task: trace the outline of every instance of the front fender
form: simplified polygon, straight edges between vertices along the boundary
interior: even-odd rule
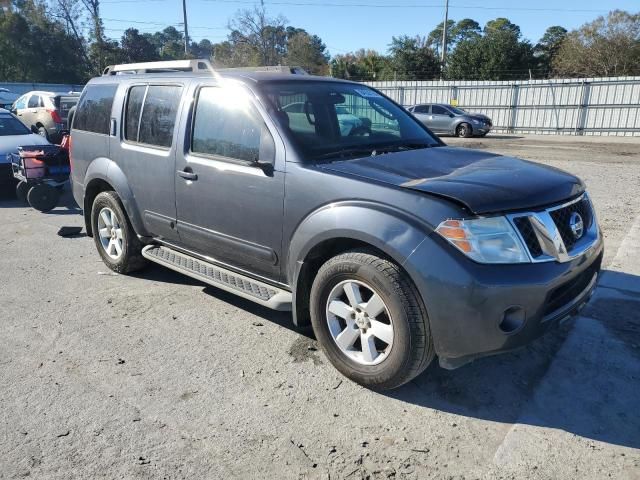
[[[291,238],[287,266],[287,278],[292,286],[296,285],[299,271],[306,257],[313,248],[325,241],[335,239],[350,239],[367,243],[382,251],[402,266],[411,254],[434,227],[407,212],[391,207],[370,202],[349,201],[324,206],[310,214],[299,224]]]
[[[87,193],[91,188],[92,182],[105,182],[109,184],[117,194],[123,205],[129,219],[136,233],[141,236],[148,236],[148,233],[141,218],[134,194],[131,190],[125,174],[117,164],[108,158],[97,158],[88,166],[85,176],[85,204],[87,201]],[[85,216],[90,216],[91,206],[84,204]]]

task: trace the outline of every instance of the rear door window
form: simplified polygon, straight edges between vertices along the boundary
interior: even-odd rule
[[[417,105],[413,110],[414,113],[424,114],[428,114],[429,112],[429,106],[427,105]]]
[[[42,106],[42,104],[41,99],[39,95],[32,95],[29,99],[28,104],[28,108],[38,108]]]
[[[128,94],[124,124],[125,126],[124,136],[127,141],[165,148],[170,148],[172,144],[174,129],[182,92],[182,87],[177,85],[142,85],[131,87]]]
[[[109,127],[114,96],[117,89],[117,85],[90,85],[86,87],[84,92],[81,97],[74,118],[73,129],[107,135],[109,134]]]

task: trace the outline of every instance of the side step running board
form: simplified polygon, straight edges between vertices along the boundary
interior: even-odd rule
[[[290,311],[292,303],[292,294],[279,288],[237,273],[164,246],[154,245],[148,245],[142,251],[142,255],[149,260],[216,287],[260,304],[275,310]]]

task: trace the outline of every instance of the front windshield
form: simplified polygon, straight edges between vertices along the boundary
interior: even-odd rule
[[[456,107],[450,106],[447,107],[455,114],[460,115],[465,115],[466,113],[466,111],[462,109]]]
[[[9,115],[0,115],[0,136],[23,135],[31,134],[30,130],[19,121],[13,117]]]
[[[385,153],[393,148],[425,148],[442,144],[402,109],[375,91],[363,85],[334,82],[296,81],[271,82],[263,86],[263,91],[277,112],[282,122],[286,125],[295,143],[307,158],[315,159],[341,157],[348,153],[356,155],[378,154]]]

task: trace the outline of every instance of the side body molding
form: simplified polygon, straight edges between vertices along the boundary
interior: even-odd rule
[[[346,201],[326,205],[308,215],[297,227],[292,235],[288,251],[287,272],[287,282],[293,288],[294,323],[298,324],[300,313],[296,307],[296,297],[311,286],[298,281],[307,256],[317,246],[329,240],[343,239],[364,242],[382,251],[400,265],[404,265],[407,259],[424,240],[433,227],[409,213],[389,206],[365,201]]]

